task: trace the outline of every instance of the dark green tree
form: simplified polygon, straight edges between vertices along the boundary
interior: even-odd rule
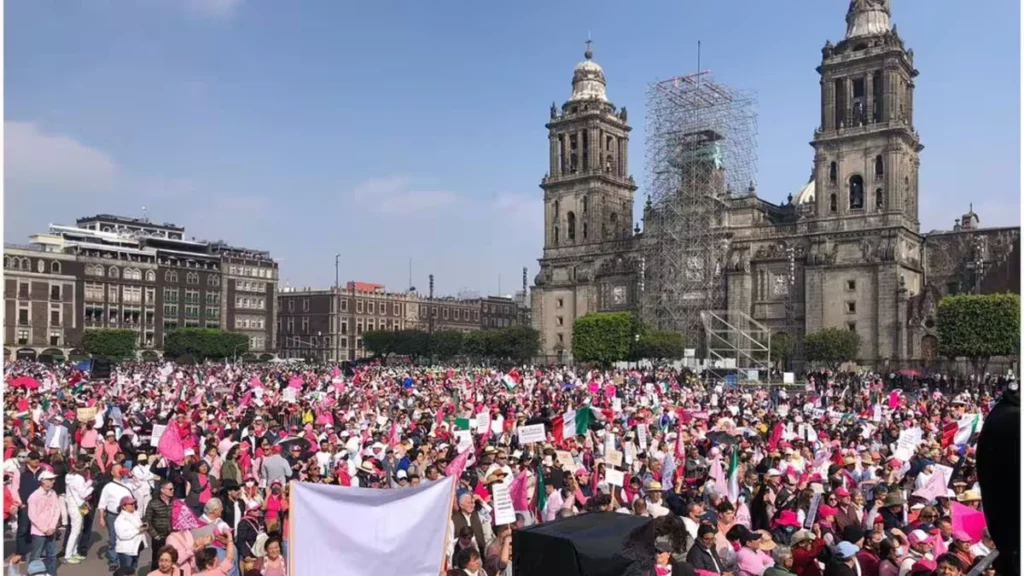
[[[410,329],[398,331],[395,352],[397,354],[414,358],[425,357],[427,353],[428,334],[421,330]]]
[[[435,359],[439,361],[447,361],[459,354],[462,350],[463,334],[460,332],[452,330],[442,330],[433,333],[431,341],[432,353]]]
[[[388,356],[397,352],[401,336],[400,332],[389,330],[372,330],[364,332],[362,336],[364,349],[375,355],[381,356],[386,360]]]
[[[635,359],[664,360],[674,360],[683,358],[685,353],[685,341],[682,333],[668,331],[645,330],[640,333],[640,338],[635,344],[633,356]]]
[[[219,360],[228,358],[243,357],[249,350],[249,337],[243,334],[213,329],[190,328],[167,331],[164,337],[164,353],[166,357],[174,358],[186,356],[190,356],[198,362],[206,360]]]
[[[103,356],[113,359],[120,360],[132,358],[135,354],[138,333],[132,330],[112,329],[105,329],[101,330],[86,330],[82,338],[82,347],[85,351],[94,356]]]
[[[575,360],[586,363],[592,363],[605,367],[615,362],[627,360],[630,356],[639,328],[633,315],[625,312],[605,312],[603,313],[589,313],[577,319],[573,328],[572,354]]]
[[[806,357],[809,361],[822,363],[828,366],[833,371],[838,370],[839,366],[845,362],[857,359],[861,342],[859,334],[855,331],[839,328],[827,328],[818,332],[806,335],[804,345]]]
[[[796,341],[787,333],[781,332],[776,334],[772,335],[770,343],[770,354],[771,360],[776,366],[787,367],[790,360],[796,352]]]
[[[530,326],[510,326],[505,328],[498,329],[493,337],[502,343],[504,356],[518,364],[527,364],[537,355],[540,345],[539,332]]]
[[[945,357],[953,359],[964,357],[969,360],[976,373],[984,373],[990,357],[1017,355],[1020,348],[1020,296],[1015,294],[992,294],[988,295],[960,295],[944,297],[939,304],[936,318],[939,334],[939,352]]]

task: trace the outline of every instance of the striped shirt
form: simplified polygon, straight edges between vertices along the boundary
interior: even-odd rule
[[[58,497],[55,491],[40,488],[31,494],[27,501],[28,515],[31,525],[31,535],[43,536],[48,532],[55,531],[60,521],[61,515]]]

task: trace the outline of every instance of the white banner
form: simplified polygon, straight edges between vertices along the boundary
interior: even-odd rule
[[[288,573],[303,576],[333,576],[337,574],[401,574],[411,576],[437,576],[441,570],[452,505],[452,477],[414,487],[392,490],[347,487],[295,482],[291,482],[291,537]]]

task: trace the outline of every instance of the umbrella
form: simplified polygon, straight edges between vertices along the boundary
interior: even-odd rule
[[[15,388],[38,389],[40,385],[39,381],[28,376],[21,376],[16,378],[10,382],[10,387]]]
[[[300,452],[304,454],[308,453],[311,445],[308,439],[301,437],[286,437],[277,442],[277,446],[281,446],[282,452],[289,454],[293,446],[299,446]]]

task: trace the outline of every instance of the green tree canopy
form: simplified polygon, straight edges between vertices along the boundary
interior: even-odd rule
[[[858,355],[861,341],[859,334],[854,331],[840,328],[827,328],[818,332],[806,335],[804,344],[806,357],[809,361],[825,363],[833,370],[837,370],[842,363],[855,360]]]
[[[401,333],[396,331],[388,330],[373,330],[364,332],[362,336],[364,349],[375,355],[383,356],[386,360],[388,356],[397,352],[400,345]]]
[[[633,357],[637,359],[649,359],[674,360],[683,358],[685,353],[685,340],[682,334],[677,332],[652,330],[641,332],[639,341],[635,343]]]
[[[992,294],[988,295],[959,295],[945,297],[940,301],[937,312],[940,354],[951,359],[963,357],[970,359],[976,371],[984,371],[989,358],[996,356],[1018,355],[1020,346],[1020,296],[1013,294]]]
[[[638,329],[635,318],[632,314],[623,312],[606,312],[602,313],[589,313],[577,319],[573,328],[572,354],[576,361],[595,363],[602,366],[608,366],[615,362],[627,360],[630,356]]]
[[[773,363],[778,363],[782,366],[786,366],[787,362],[796,353],[796,343],[793,337],[784,332],[780,332],[771,336],[770,345],[770,356]]]
[[[442,330],[433,333],[431,339],[431,352],[434,358],[440,361],[446,361],[458,355],[462,351],[463,333],[453,330]]]
[[[94,356],[103,356],[113,359],[122,359],[134,357],[138,333],[132,330],[118,329],[103,329],[101,330],[88,330],[83,334],[82,347],[85,351]]]
[[[248,352],[249,338],[244,334],[212,329],[187,328],[172,330],[166,333],[164,337],[164,352],[166,357],[173,357],[192,356],[196,361],[213,360],[244,356]]]

